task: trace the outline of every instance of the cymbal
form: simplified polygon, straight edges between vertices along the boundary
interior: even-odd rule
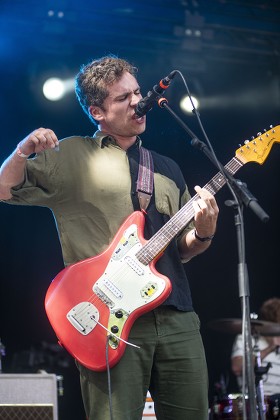
[[[210,321],[207,325],[212,329],[223,333],[240,334],[242,333],[242,319],[229,318],[227,319],[219,319]],[[251,331],[252,335],[273,336],[280,336],[280,324],[278,323],[271,322],[259,320],[251,319],[250,323],[251,325]]]

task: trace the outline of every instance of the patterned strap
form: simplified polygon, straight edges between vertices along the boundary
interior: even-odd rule
[[[144,211],[146,210],[149,204],[153,191],[153,172],[154,174],[153,162],[151,152],[143,147],[140,147],[139,152],[140,150],[140,158],[138,175],[137,186],[138,197],[140,205],[141,210]]]

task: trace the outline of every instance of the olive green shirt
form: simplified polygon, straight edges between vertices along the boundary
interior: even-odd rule
[[[12,189],[13,197],[7,203],[24,205],[41,206],[50,208],[55,218],[65,265],[71,264],[89,257],[99,254],[108,247],[126,217],[139,208],[136,190],[140,139],[127,151],[120,148],[112,138],[104,136],[99,130],[93,137],[74,136],[59,141],[59,151],[47,150],[27,160],[24,183]],[[165,223],[169,220],[190,197],[182,175],[176,163],[168,158],[152,152],[154,164],[154,195],[147,212],[151,219],[147,225],[146,233],[150,237]],[[179,288],[177,292],[178,297],[183,303],[177,307],[184,309],[191,309],[191,303],[188,283],[180,259],[175,239],[173,244],[168,246],[168,252],[158,261],[160,271],[179,284]],[[180,298],[182,293],[181,287],[188,299]]]

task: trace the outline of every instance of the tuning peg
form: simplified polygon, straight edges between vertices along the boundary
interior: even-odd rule
[[[261,136],[262,134],[262,132],[258,132],[257,135],[257,136]]]
[[[245,140],[244,143],[247,149],[250,149],[250,144],[249,146],[250,141],[249,140]]]

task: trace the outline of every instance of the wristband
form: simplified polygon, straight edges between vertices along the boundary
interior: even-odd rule
[[[205,242],[210,241],[214,238],[215,234],[212,235],[207,237],[200,237],[197,233],[196,229],[194,229],[194,235],[196,239],[202,242]]]
[[[23,153],[22,152],[20,148],[19,143],[17,146],[16,153],[19,157],[26,158],[27,158],[29,157],[30,156]]]

